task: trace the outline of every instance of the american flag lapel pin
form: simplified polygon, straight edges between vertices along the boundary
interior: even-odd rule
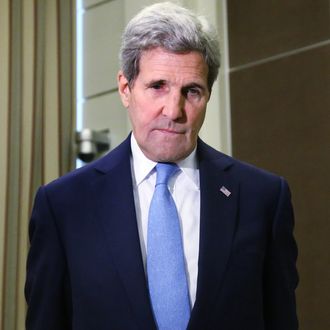
[[[229,197],[231,194],[231,192],[224,186],[223,185],[220,189],[221,192],[227,197]]]

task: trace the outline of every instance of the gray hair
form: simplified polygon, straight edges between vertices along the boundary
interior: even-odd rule
[[[170,2],[165,2],[152,5],[145,8],[132,18],[126,27],[122,37],[122,43],[120,51],[121,70],[131,86],[139,74],[139,62],[143,52],[155,48],[160,47],[170,52],[177,53],[183,53],[192,51],[196,51],[201,53],[208,67],[208,87],[211,92],[213,84],[217,77],[220,65],[220,53],[216,30],[208,23],[204,17],[199,17],[189,10],[185,8]]]

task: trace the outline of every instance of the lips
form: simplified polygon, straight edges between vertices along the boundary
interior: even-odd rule
[[[163,133],[172,134],[183,134],[183,132],[181,131],[170,129],[155,129]]]
[[[180,128],[178,127],[173,126],[171,127],[164,127],[163,125],[161,126],[156,127],[152,130],[157,131],[165,134],[172,135],[170,134],[176,135],[185,134],[186,130],[181,127]]]

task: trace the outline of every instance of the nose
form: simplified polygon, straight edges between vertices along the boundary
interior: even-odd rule
[[[176,120],[182,117],[184,112],[185,97],[180,93],[182,92],[174,92],[169,94],[165,104],[163,108],[163,115],[171,119],[172,120]]]

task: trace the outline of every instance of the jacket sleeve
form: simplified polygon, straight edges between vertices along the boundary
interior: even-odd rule
[[[71,305],[69,291],[70,293],[70,285],[67,271],[65,255],[63,247],[61,243],[50,204],[47,198],[46,188],[42,187],[37,193],[30,221],[29,228],[30,248],[27,261],[27,272],[25,288],[25,294],[28,306],[26,321],[26,329],[29,330],[56,330],[60,329],[67,330],[71,329],[70,311]]]
[[[269,246],[269,253],[266,259],[264,283],[264,317],[266,330],[294,330],[298,329],[298,322],[296,312],[295,290],[298,283],[298,276],[296,267],[297,253],[297,247],[293,236],[294,222],[294,217],[289,188],[285,180],[281,178],[281,185]]]

